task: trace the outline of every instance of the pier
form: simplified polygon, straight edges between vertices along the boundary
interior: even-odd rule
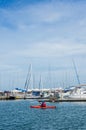
[[[66,99],[62,98],[64,99],[58,98],[60,99],[52,98],[40,98],[42,97],[36,98],[19,98],[8,96],[0,96],[0,100],[19,100],[17,99],[23,100],[23,99],[27,100],[31,99],[36,100],[39,102],[45,101],[46,102],[86,102],[86,99],[82,98],[84,99],[72,99],[68,98],[70,99]]]
[[[43,100],[46,102],[86,102],[86,99],[58,99],[54,100],[48,99]],[[39,99],[38,101],[40,102],[43,101]]]

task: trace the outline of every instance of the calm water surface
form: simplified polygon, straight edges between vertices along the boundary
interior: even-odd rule
[[[0,130],[86,130],[86,103],[47,103],[47,105],[55,105],[58,107],[55,109],[32,109],[28,106],[33,105],[37,105],[38,103],[37,101],[29,100],[16,100],[14,101],[0,101]]]

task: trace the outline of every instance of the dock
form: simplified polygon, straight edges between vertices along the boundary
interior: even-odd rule
[[[43,101],[47,102],[86,102],[86,99],[46,99]],[[41,102],[42,100],[39,99],[38,101]]]

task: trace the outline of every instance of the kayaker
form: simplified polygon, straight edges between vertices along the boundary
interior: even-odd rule
[[[46,107],[46,103],[47,102],[43,101],[42,100],[41,107]]]

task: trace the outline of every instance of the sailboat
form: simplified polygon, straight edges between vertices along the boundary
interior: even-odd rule
[[[76,75],[77,79],[79,85],[75,86],[74,87],[74,88],[71,93],[68,97],[69,98],[74,99],[78,99],[76,100],[81,99],[86,99],[86,84],[81,84],[79,79],[79,75],[78,75],[77,71],[74,60],[73,59],[73,63]]]

